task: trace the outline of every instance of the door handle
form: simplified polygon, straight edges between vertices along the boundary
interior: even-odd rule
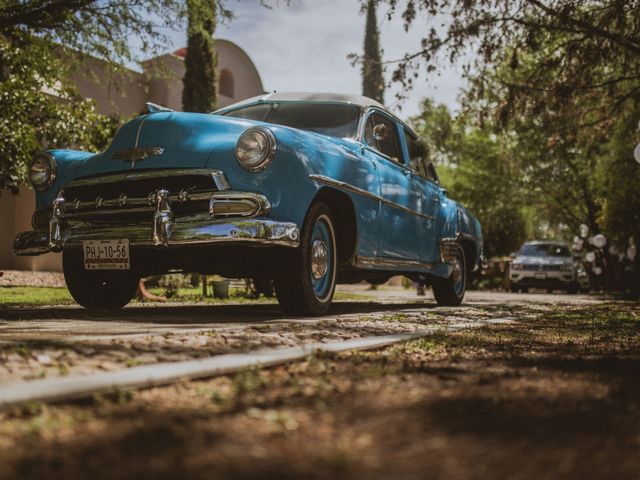
[[[410,178],[413,177],[413,172],[409,170],[406,169],[403,171],[405,176]]]

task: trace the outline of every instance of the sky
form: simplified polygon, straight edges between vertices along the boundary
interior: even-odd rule
[[[351,53],[362,54],[365,16],[360,13],[360,0],[292,0],[289,6],[282,0],[271,0],[272,9],[261,7],[256,0],[228,0],[228,5],[234,12],[234,19],[218,26],[215,36],[236,43],[246,51],[256,65],[266,91],[311,91],[361,94],[360,66],[352,66],[347,56]],[[458,107],[457,97],[464,84],[461,67],[444,64],[438,72],[420,76],[406,100],[399,104],[394,96],[400,86],[395,85],[385,91],[385,103],[395,113],[404,118],[418,114],[421,100],[427,96],[455,111]],[[386,17],[386,6],[378,9],[378,21],[384,61],[399,59],[406,53],[416,51],[426,30],[431,27],[423,17],[416,20],[411,30],[406,34],[399,16],[390,21]],[[185,32],[171,32],[174,49],[187,45]],[[385,79],[389,81],[392,68],[388,68]]]

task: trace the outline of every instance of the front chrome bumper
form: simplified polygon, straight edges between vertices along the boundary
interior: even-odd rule
[[[18,235],[14,242],[14,252],[18,255],[36,255],[81,246],[84,240],[127,239],[132,246],[176,247],[201,244],[235,244],[240,243],[295,247],[299,245],[299,229],[295,223],[274,221],[263,218],[272,210],[269,200],[261,193],[232,191],[224,173],[218,170],[177,170],[173,169],[108,175],[75,180],[66,184],[50,207],[34,214],[34,231],[24,232]],[[149,184],[139,185],[135,183],[159,180],[161,187],[148,192],[144,190]],[[170,180],[174,181],[172,187],[161,186]],[[93,195],[97,193],[95,200],[84,198]],[[182,187],[174,185],[184,180]]]
[[[158,248],[193,245],[220,244],[250,244],[280,246],[294,248],[299,245],[299,230],[296,224],[255,218],[251,219],[222,220],[203,222],[175,222],[167,239],[167,243]],[[49,231],[31,231],[20,233],[14,241],[14,252],[18,255],[37,255],[69,248],[81,246],[83,240],[128,239],[131,246],[158,246],[153,237],[154,226],[150,224],[129,226],[88,226],[61,228],[58,241],[52,245]]]
[[[510,280],[512,284],[519,285],[571,285],[576,283],[576,276],[574,272],[570,271],[528,271],[519,270],[510,272]]]

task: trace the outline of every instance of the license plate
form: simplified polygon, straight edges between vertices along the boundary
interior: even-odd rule
[[[119,239],[115,240],[97,240],[83,241],[83,246],[84,266],[86,270],[130,270],[129,240],[125,239]]]
[[[546,279],[547,277],[545,273],[536,273],[535,276],[536,279]]]

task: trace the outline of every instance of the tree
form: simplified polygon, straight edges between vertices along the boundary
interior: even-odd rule
[[[602,153],[595,174],[600,179],[599,186],[599,193],[603,201],[602,222],[604,228],[611,240],[621,246],[626,246],[629,238],[634,237],[636,242],[640,242],[640,190],[639,186],[640,172],[640,165],[633,159],[632,148],[635,144],[640,143],[640,131],[638,127],[640,120],[640,101],[633,106],[624,111],[613,128],[609,139],[602,147]]]
[[[362,58],[362,75],[363,95],[371,98],[383,104],[384,104],[384,96],[385,82],[384,82],[380,49],[379,44],[379,35],[376,17],[376,0],[368,0],[366,11],[367,12],[364,45],[364,55]]]
[[[94,151],[104,148],[112,135],[115,126],[112,120],[97,113],[91,101],[81,99],[68,81],[70,70],[81,67],[82,56],[75,53],[87,54],[104,60],[115,69],[120,68],[118,63],[136,59],[136,54],[130,47],[132,39],[137,39],[140,46],[140,55],[160,51],[166,44],[166,38],[159,28],[181,17],[181,3],[174,0],[0,0],[0,122],[0,188],[17,192],[18,187],[26,181],[26,166],[35,152],[43,148],[78,148]],[[158,26],[156,18],[166,19]]]
[[[574,124],[588,126],[610,121],[624,108],[627,99],[640,97],[640,0],[467,0],[455,3],[450,0],[408,0],[401,14],[408,29],[420,14],[432,18],[450,18],[449,26],[441,29],[432,28],[422,40],[420,47],[400,60],[392,78],[410,87],[413,77],[412,72],[421,65],[428,71],[437,68],[439,55],[446,53],[451,61],[466,58],[475,58],[474,63],[467,66],[468,75],[481,82],[486,71],[490,72],[507,58],[517,70],[522,55],[540,52],[526,77],[521,77],[518,82],[502,79],[510,94],[504,98],[515,111],[535,114],[539,108],[561,110],[576,99],[590,98],[589,102],[574,105],[570,112],[577,118]],[[397,0],[387,0],[394,15],[399,3]],[[548,76],[549,70],[553,70],[556,75]]]
[[[216,0],[187,0],[188,18],[188,30],[187,51],[185,61],[186,70],[183,80],[183,109],[187,111],[207,113],[215,109],[217,102],[217,78],[216,71],[217,57],[215,52],[213,35],[216,24]]]

